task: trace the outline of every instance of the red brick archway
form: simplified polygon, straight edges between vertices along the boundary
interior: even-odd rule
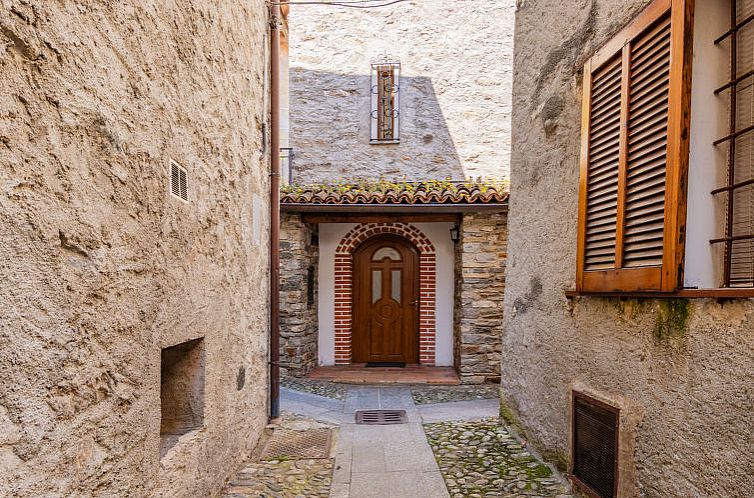
[[[366,240],[374,236],[384,234],[394,234],[409,240],[419,250],[419,278],[420,286],[419,309],[419,363],[425,365],[434,365],[436,344],[436,254],[433,244],[423,232],[411,224],[385,222],[360,224],[349,231],[340,242],[335,253],[335,364],[350,364],[352,360],[352,294],[353,272],[353,254],[357,247]]]

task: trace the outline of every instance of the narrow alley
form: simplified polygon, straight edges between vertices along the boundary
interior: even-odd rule
[[[334,429],[329,459],[296,459],[290,455],[278,454],[255,458],[243,464],[237,476],[230,481],[223,494],[225,498],[328,496],[335,498],[415,498],[547,497],[570,498],[569,486],[557,472],[526,450],[498,418],[499,402],[493,391],[481,386],[469,390],[466,386],[381,386],[351,385],[298,381],[298,388],[328,393],[330,397],[284,388],[282,394],[283,421],[267,428],[274,435],[278,431],[317,431],[324,427]],[[356,422],[358,412],[371,410],[404,411],[407,419],[402,423],[379,425],[363,425]],[[449,402],[454,396],[463,400]]]

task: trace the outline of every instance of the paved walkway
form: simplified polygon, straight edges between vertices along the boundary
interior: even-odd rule
[[[426,438],[422,423],[459,419],[471,419],[498,416],[498,400],[464,401],[421,406],[415,405],[409,388],[397,387],[350,386],[345,400],[335,400],[282,388],[282,410],[341,425],[335,449],[335,462],[330,498],[367,498],[371,497],[390,498],[443,498],[449,495],[435,458]],[[405,409],[409,420],[408,424],[380,426],[356,425],[354,421],[355,411],[365,409]]]

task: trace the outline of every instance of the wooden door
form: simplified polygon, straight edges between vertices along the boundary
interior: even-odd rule
[[[418,362],[418,257],[416,249],[409,243],[400,237],[384,235],[369,240],[357,250],[354,256],[354,288],[353,357],[355,363],[388,361],[414,363]]]

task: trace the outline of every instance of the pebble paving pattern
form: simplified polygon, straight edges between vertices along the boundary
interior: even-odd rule
[[[330,492],[332,469],[332,460],[327,459],[282,461],[276,460],[250,463],[241,469],[234,479],[229,482],[221,496],[225,498],[256,498],[267,497],[271,498],[328,497]]]
[[[329,497],[333,471],[333,458],[295,460],[289,457],[282,455],[264,459],[253,458],[245,463],[234,477],[224,488],[221,498],[308,498]],[[302,430],[333,427],[303,416],[284,412],[281,417],[280,429]]]
[[[427,404],[484,399],[494,399],[499,397],[499,385],[461,385],[459,386],[420,386],[412,387],[412,396],[416,404]]]
[[[462,421],[425,424],[424,428],[450,494],[451,498],[471,498],[494,497],[526,498],[539,497],[573,498],[568,484],[552,474],[550,468],[539,461],[521,446],[508,432],[498,419],[486,419],[479,421]]]
[[[331,382],[301,378],[283,377],[280,382],[282,387],[292,389],[300,392],[304,392],[339,400],[344,400],[347,393],[347,386]]]

